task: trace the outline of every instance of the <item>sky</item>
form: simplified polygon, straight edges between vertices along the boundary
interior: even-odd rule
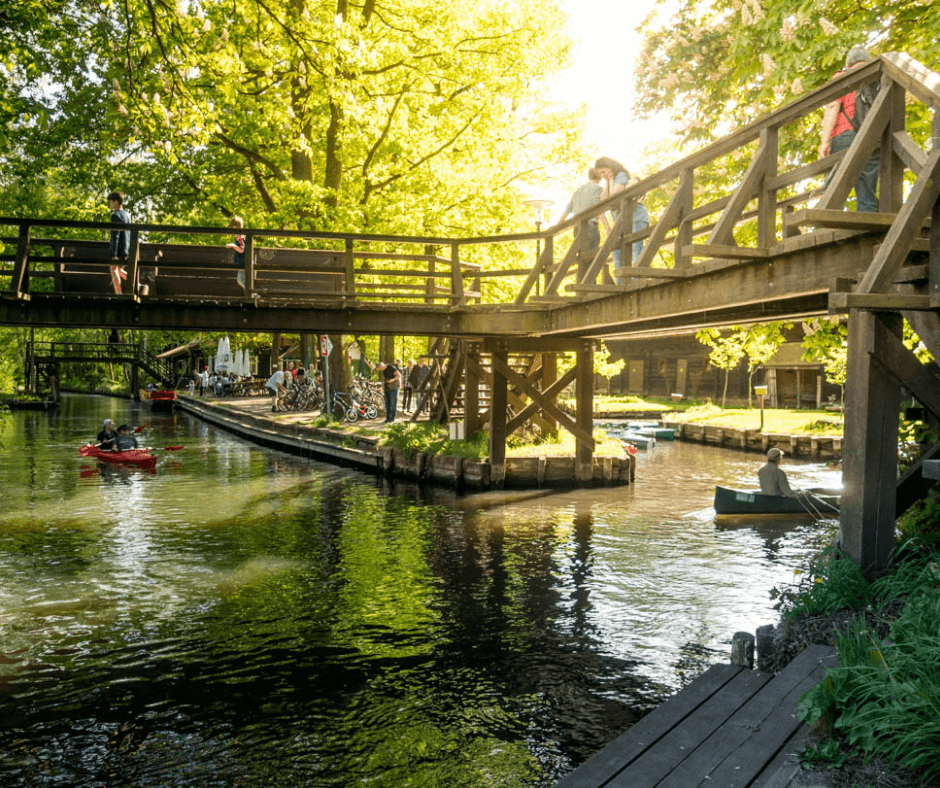
[[[581,42],[574,56],[574,64],[561,79],[555,91],[555,99],[574,107],[584,102],[587,106],[586,140],[595,157],[605,155],[623,163],[631,172],[638,172],[641,161],[640,153],[649,143],[668,133],[668,124],[661,118],[645,121],[634,118],[632,112],[635,56],[639,51],[641,36],[635,31],[655,5],[654,0],[566,0],[569,17],[569,30],[575,42]],[[547,213],[556,219],[567,201],[566,193],[581,183],[583,179],[549,190],[546,196],[557,202]]]

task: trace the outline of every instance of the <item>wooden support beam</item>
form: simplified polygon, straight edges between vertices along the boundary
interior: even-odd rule
[[[931,225],[928,262],[929,272],[928,292],[932,296],[940,296],[940,200],[935,200],[931,213]],[[934,144],[940,147],[940,110],[935,110],[932,128],[932,137]]]
[[[547,399],[530,383],[525,378],[510,367],[505,359],[501,357],[499,353],[493,353],[492,358],[494,375],[498,373],[519,390],[528,395],[533,401],[537,401],[544,412],[553,418],[564,428],[573,434],[577,440],[581,441],[590,446],[592,452],[594,448],[594,441],[590,431],[586,432],[564,412]]]
[[[15,259],[8,292],[10,296],[23,300],[29,300],[29,271],[28,267],[29,261],[30,237],[31,230],[29,223],[23,222],[20,226]]]
[[[892,148],[896,156],[898,156],[908,169],[915,172],[922,168],[926,162],[927,155],[915,141],[911,137],[907,131],[896,131],[892,136]]]
[[[356,288],[355,279],[355,267],[354,263],[355,259],[353,245],[354,247],[353,238],[345,238],[345,261],[346,283],[346,291],[354,297]]]
[[[690,268],[679,269],[657,268],[628,268],[622,267],[614,270],[614,274],[622,279],[636,278],[637,279],[680,279],[688,277],[694,273]],[[613,285],[617,291],[622,292],[623,290],[622,286]],[[583,289],[589,291],[587,288],[578,287],[573,289]]]
[[[502,489],[505,483],[507,423],[508,381],[505,373],[508,368],[508,351],[503,347],[492,352],[493,366],[490,411],[489,450],[491,485],[494,489]]]
[[[547,393],[558,378],[557,354],[553,352],[542,352],[540,356],[542,371],[542,375],[541,390]],[[546,423],[549,432],[556,433],[558,428],[557,421],[545,414]]]
[[[480,347],[478,343],[467,343],[466,355],[464,403],[465,436],[469,438],[480,433],[483,428],[480,410],[480,384],[489,377],[482,368],[479,362]]]
[[[590,343],[585,343],[583,349],[578,351],[576,366],[576,406],[578,431],[576,434],[575,477],[578,484],[587,485],[591,483],[593,471],[593,453],[595,445],[592,435],[593,431],[593,401],[594,387],[593,348]],[[581,435],[588,435],[590,440],[585,440]]]
[[[918,234],[926,219],[931,216],[940,193],[940,147],[931,151],[924,166],[916,173],[917,179],[907,199],[887,233],[866,275],[857,288],[861,293],[882,292],[888,287],[907,258],[913,241]]]
[[[244,253],[245,263],[245,284],[246,290],[249,295],[255,291],[255,270],[254,240],[253,235],[249,233],[245,238],[245,249]]]
[[[694,210],[694,168],[686,168],[681,175],[677,194],[678,200],[677,231],[674,243],[674,268],[678,270],[684,270],[692,264],[691,258],[686,255],[685,248],[693,243],[693,222],[691,215]]]
[[[925,497],[932,485],[930,479],[940,479],[940,475],[930,476],[935,463],[940,463],[940,444],[934,444],[909,468],[905,472],[897,481],[895,518],[900,517],[915,503]]]
[[[829,296],[829,314],[840,314],[852,309],[863,309],[885,311],[909,310],[914,311],[928,311],[932,309],[929,296],[909,295],[905,294],[887,293],[832,292]]]
[[[900,383],[910,390],[915,398],[936,417],[940,418],[940,377],[936,374],[937,364],[933,361],[929,366],[921,363],[904,345],[898,336],[894,334],[880,321],[876,321],[874,327],[874,336],[869,352],[882,367],[885,373],[892,376]]]
[[[906,116],[905,104],[906,94],[904,90],[894,85],[887,76],[882,74],[881,92],[888,92],[888,108],[889,118],[881,140],[879,151],[879,210],[885,212],[895,212],[900,210],[904,200],[903,196],[905,163],[895,151],[894,140],[898,134],[904,133]],[[917,171],[916,167],[911,170]]]
[[[451,245],[451,263],[452,293],[456,304],[466,304],[466,299],[464,289],[464,283],[460,264],[459,253],[459,246],[456,242]]]
[[[531,401],[520,410],[508,423],[506,431],[510,434],[524,424],[531,417],[540,410],[544,411],[543,403],[552,401],[569,384],[575,380],[576,372],[575,368],[571,368],[562,377],[555,380],[547,387],[543,388],[538,398],[530,397]],[[551,419],[554,424],[555,419]]]
[[[140,246],[140,234],[138,230],[132,229],[130,235],[130,244],[127,265],[127,291],[136,298],[139,296],[139,268]]]
[[[513,302],[518,305],[525,303],[534,286],[538,281],[540,276],[554,263],[553,258],[554,251],[552,244],[546,244],[538,258],[536,264],[528,274],[527,278]],[[570,265],[569,259],[576,253],[576,245],[572,244],[561,266]]]
[[[778,169],[778,127],[770,126],[761,130],[761,140],[758,154],[761,160],[761,164],[757,188],[758,204],[757,211],[758,231],[757,248],[768,249],[776,244],[777,189],[771,185],[776,177]]]
[[[638,260],[633,262],[635,268],[649,268],[660,248],[663,244],[669,231],[676,227],[682,212],[685,195],[682,189],[678,189],[673,196],[659,220],[654,225],[648,240],[642,251]]]
[[[898,215],[894,213],[878,213],[860,212],[815,208],[805,208],[788,215],[787,222],[791,225],[820,227],[872,232],[882,232],[890,229]]]
[[[693,244],[683,248],[684,254],[696,258],[721,258],[747,260],[756,259],[763,259],[769,257],[769,250],[765,248],[744,247],[712,244]]]
[[[879,347],[879,322],[885,322],[885,330],[898,335],[901,328],[900,315],[853,310],[849,315],[845,432],[843,466],[843,493],[840,520],[841,549],[869,575],[889,567],[893,552],[896,500],[898,421],[900,401],[900,385],[874,357]]]

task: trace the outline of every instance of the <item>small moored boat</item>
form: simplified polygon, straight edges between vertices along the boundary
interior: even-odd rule
[[[177,391],[168,389],[164,390],[154,390],[140,389],[139,393],[141,401],[149,401],[153,412],[172,412],[177,398]]]
[[[829,516],[839,515],[839,499],[837,491],[812,490],[805,491],[795,498],[779,496],[765,495],[757,491],[744,491],[716,486],[714,506],[717,515],[807,514]]]
[[[89,444],[79,448],[79,453],[83,456],[104,462],[135,465],[135,466],[153,468],[157,461],[157,457],[150,453],[148,449],[134,449],[123,451],[115,451],[103,450],[94,445]]]

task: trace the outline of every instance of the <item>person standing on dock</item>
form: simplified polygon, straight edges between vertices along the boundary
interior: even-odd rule
[[[790,488],[786,473],[778,466],[783,455],[783,451],[776,447],[769,450],[767,456],[767,462],[758,472],[758,477],[762,494],[767,495],[789,497],[797,497],[795,492]]]
[[[415,365],[413,359],[409,359],[402,371],[402,407],[404,412],[409,412],[411,408],[414,385],[414,373]]]
[[[282,396],[286,394],[289,383],[293,376],[289,370],[276,370],[271,376],[266,383],[266,387],[272,393],[272,413],[281,410],[279,401]]]
[[[401,382],[401,374],[398,368],[393,364],[388,364],[384,362],[379,362],[378,367],[383,383],[383,390],[385,402],[386,418],[384,423],[388,424],[393,422],[396,416],[398,395]]]

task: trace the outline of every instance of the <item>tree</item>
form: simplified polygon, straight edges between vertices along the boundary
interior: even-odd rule
[[[786,340],[784,332],[792,328],[793,324],[787,321],[778,321],[764,324],[753,324],[746,329],[743,345],[744,353],[748,360],[748,407],[751,407],[751,393],[753,389],[753,374],[762,366],[772,359]]]
[[[681,0],[668,20],[663,18],[664,2],[643,23],[647,31],[636,73],[639,112],[644,115],[662,111],[671,113],[681,138],[687,142],[708,142],[750,122],[811,89],[821,86],[844,65],[844,57],[850,46],[860,43],[873,47],[874,52],[904,51],[932,68],[940,56],[940,38],[927,32],[940,27],[940,6],[928,0],[887,0],[877,3],[859,3],[848,0],[796,4],[780,0]],[[818,129],[809,129],[812,119],[785,129],[781,139],[782,148],[810,152],[818,145]]]
[[[820,361],[823,365],[827,382],[840,386],[840,407],[844,407],[844,392],[847,370],[847,327],[839,318],[833,319],[815,319],[803,322],[803,330],[806,335],[802,344],[804,350],[802,358],[806,361]]]
[[[739,326],[732,326],[730,335],[722,336],[721,330],[716,328],[707,328],[696,332],[696,339],[703,344],[711,348],[709,359],[712,365],[725,371],[725,378],[722,396],[722,407],[725,407],[730,370],[735,369],[745,354],[745,348],[746,330]]]
[[[579,159],[579,115],[555,110],[545,98],[546,81],[571,57],[559,1],[522,0],[512,4],[463,0],[443,5],[426,0],[307,3],[297,0],[106,1],[97,10],[78,0],[64,0],[60,15],[22,39],[32,69],[50,88],[39,99],[50,127],[42,131],[30,121],[11,124],[19,143],[3,158],[23,175],[15,183],[36,182],[38,171],[56,171],[56,156],[67,151],[73,171],[83,175],[87,202],[93,204],[105,189],[118,188],[131,194],[136,218],[207,224],[239,212],[250,226],[435,234],[508,231],[520,221],[515,185],[522,179],[537,180],[553,161]],[[16,81],[16,98],[27,96],[29,80]],[[68,47],[51,42],[52,26]]]

